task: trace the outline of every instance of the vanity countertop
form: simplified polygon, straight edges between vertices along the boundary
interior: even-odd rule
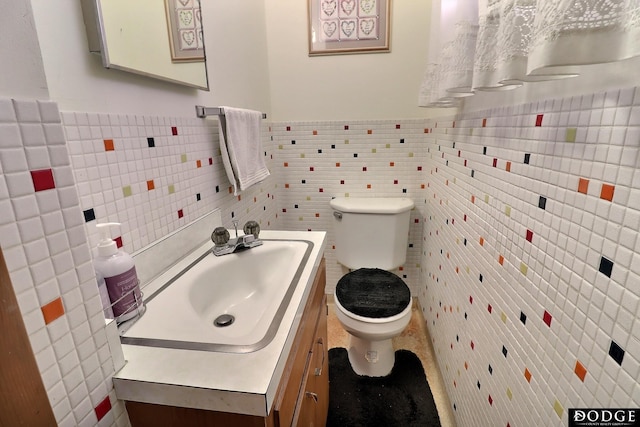
[[[325,249],[325,232],[291,231],[277,231],[263,230],[259,236],[264,239],[306,240],[313,242],[314,246],[300,278],[301,285],[297,286],[275,336],[267,346],[252,353],[226,353],[130,345],[122,345],[126,365],[115,374],[113,381],[118,399],[261,416],[267,416],[273,402],[302,313]],[[213,245],[209,241],[184,258],[142,289],[145,294],[150,295]]]

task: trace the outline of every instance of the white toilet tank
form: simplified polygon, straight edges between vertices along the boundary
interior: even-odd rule
[[[330,205],[333,210],[333,220],[337,261],[349,269],[368,268],[377,268],[385,270],[392,270],[404,264],[406,260],[410,219],[410,210],[415,206],[410,198],[368,198],[338,197],[330,200]]]

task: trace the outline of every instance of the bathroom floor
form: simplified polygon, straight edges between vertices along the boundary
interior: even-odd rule
[[[400,336],[395,338],[393,342],[395,350],[406,349],[417,355],[421,361],[435,401],[442,427],[455,427],[456,425],[453,415],[450,402],[446,393],[443,381],[440,375],[437,365],[429,334],[421,311],[416,301],[414,301],[412,316],[410,323]],[[346,348],[348,344],[348,334],[341,326],[335,314],[335,307],[332,296],[328,296],[329,315],[328,320],[328,334],[329,348],[340,347]]]

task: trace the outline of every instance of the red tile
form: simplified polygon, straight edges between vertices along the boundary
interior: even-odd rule
[[[41,170],[30,171],[35,191],[41,191],[55,188],[55,183],[53,175],[52,169],[45,169]]]
[[[116,243],[117,248],[122,248],[123,245],[122,238],[123,237],[119,236],[113,239]]]
[[[487,120],[485,117],[482,122],[482,127],[486,127],[487,121]]]
[[[552,317],[550,313],[547,313],[549,312],[545,310],[543,317],[543,320],[545,324],[550,327],[552,319]]]
[[[313,130],[312,133],[314,135],[318,135],[318,131],[317,130]]]
[[[184,216],[183,211],[181,208],[179,211],[178,209],[178,218],[182,218]]]
[[[98,421],[100,421],[112,408],[109,396],[107,396],[94,408]]]
[[[532,242],[533,234],[534,233],[530,230],[527,230],[526,235],[526,240],[530,242]]]
[[[538,127],[540,127],[542,124],[543,118],[543,114],[539,114],[538,116],[537,114],[535,126]]]
[[[178,136],[178,131],[177,127],[173,126],[172,128],[171,126],[172,135],[176,136],[177,134]]]
[[[349,126],[347,125],[345,125],[344,128],[344,130],[349,130]]]
[[[147,183],[147,187],[148,191],[155,189],[155,185],[153,180],[148,180]]]
[[[582,382],[584,382],[585,376],[586,378],[587,370],[586,369],[579,360],[577,360],[575,366],[574,370],[575,374],[579,377]]]

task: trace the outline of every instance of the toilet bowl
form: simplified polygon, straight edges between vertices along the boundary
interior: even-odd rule
[[[365,198],[337,197],[329,201],[333,211],[333,223],[335,242],[335,253],[337,261],[351,271],[342,277],[336,285],[335,296],[336,316],[350,336],[348,353],[351,366],[357,374],[375,377],[386,376],[391,372],[395,361],[392,339],[404,330],[411,318],[411,292],[402,279],[391,272],[405,263],[407,254],[410,212],[414,205],[413,200],[406,198]]]
[[[394,366],[395,356],[392,339],[403,331],[410,321],[412,308],[410,291],[404,281],[392,273],[378,269],[362,268],[349,273],[341,278],[336,288],[335,299],[336,315],[342,326],[349,334],[348,357],[354,372],[360,375],[374,377],[387,376]]]

